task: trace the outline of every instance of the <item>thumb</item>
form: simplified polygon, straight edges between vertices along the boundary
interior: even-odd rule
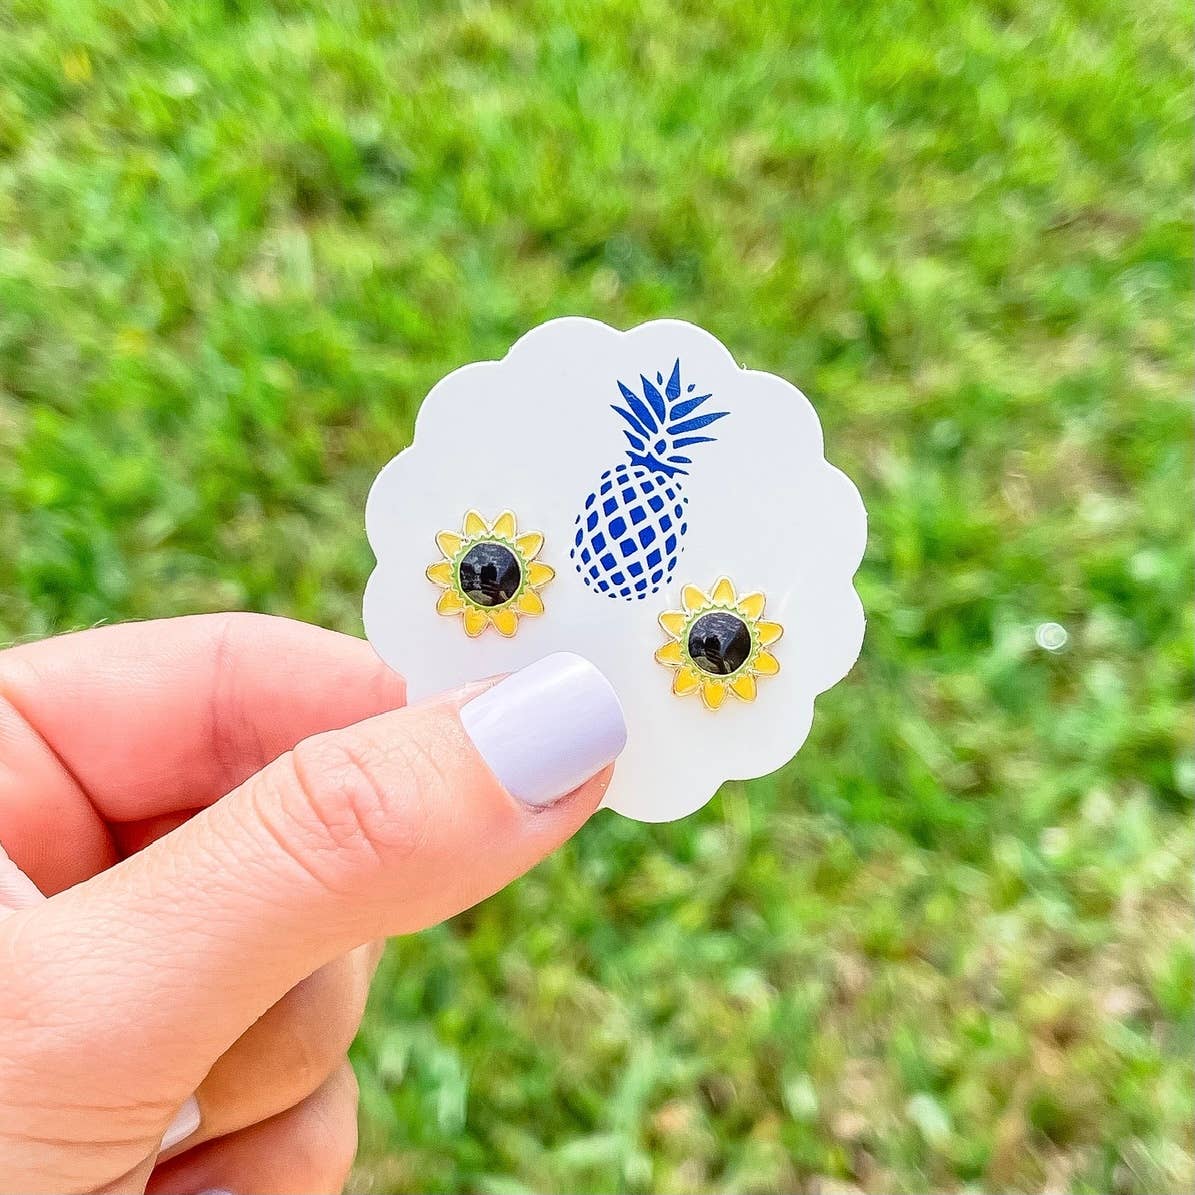
[[[105,873],[0,921],[0,1010],[21,1010],[16,1021],[0,1015],[0,1091],[5,1069],[35,1077],[42,1090],[60,1080],[76,1100],[135,1092],[138,1104],[174,1109],[197,1085],[215,1059],[292,986],[333,958],[370,939],[427,927],[474,904],[521,874],[573,833],[595,809],[609,780],[607,766],[625,744],[625,728],[617,696],[599,671],[577,655],[551,655],[481,693],[475,688],[306,740],[184,825]]]

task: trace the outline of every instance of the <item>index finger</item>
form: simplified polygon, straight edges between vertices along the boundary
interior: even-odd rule
[[[405,685],[362,640],[286,619],[243,612],[117,625],[70,634],[0,652],[0,737],[7,765],[0,770],[0,838],[11,857],[48,893],[115,862],[116,853],[104,823],[135,821],[206,806],[311,734],[342,727],[405,704]]]

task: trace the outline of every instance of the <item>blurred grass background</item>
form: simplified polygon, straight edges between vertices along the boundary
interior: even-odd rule
[[[3,0],[0,30],[0,634],[24,639],[103,621],[243,606],[360,632],[359,599],[371,562],[362,531],[363,498],[376,469],[407,442],[419,400],[443,372],[494,355],[543,318],[581,312],[623,327],[666,314],[706,325],[750,365],[789,376],[819,405],[832,459],[856,479],[871,511],[871,541],[858,581],[871,619],[860,665],[820,703],[812,738],[793,765],[667,827],[600,817],[556,858],[468,916],[392,947],[354,1054],[364,1099],[357,1191],[987,1191],[1175,1192],[1192,1189],[1192,868],[1191,13],[1181,0],[988,0],[984,2],[376,3]]]

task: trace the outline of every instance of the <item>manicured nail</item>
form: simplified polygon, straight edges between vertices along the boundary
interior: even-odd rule
[[[191,1096],[181,1107],[163,1136],[159,1149],[159,1153],[167,1151],[193,1135],[199,1128],[201,1120],[199,1106],[195,1096]]]
[[[11,860],[0,843],[0,909],[14,910],[43,903],[45,897],[29,878]]]
[[[619,755],[627,741],[623,709],[610,683],[592,663],[573,653],[558,653],[546,657],[509,676],[464,706],[460,714],[463,726],[487,764],[507,790],[526,805],[545,807],[576,789]]]

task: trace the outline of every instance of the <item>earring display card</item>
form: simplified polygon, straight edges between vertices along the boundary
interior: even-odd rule
[[[564,317],[522,336],[503,360],[465,365],[437,383],[420,408],[413,444],[383,468],[369,493],[365,527],[377,560],[364,597],[366,633],[383,659],[406,677],[412,701],[477,678],[513,671],[551,652],[573,651],[593,661],[613,683],[627,715],[628,741],[604,804],[643,822],[673,820],[698,809],[729,779],[747,779],[772,771],[794,756],[809,732],[815,696],[846,675],[861,648],[865,618],[852,582],[866,543],[866,514],[854,484],[825,460],[821,427],[808,399],[781,377],[742,369],[715,337],[688,323],[662,319],[622,333],[590,319]]]

